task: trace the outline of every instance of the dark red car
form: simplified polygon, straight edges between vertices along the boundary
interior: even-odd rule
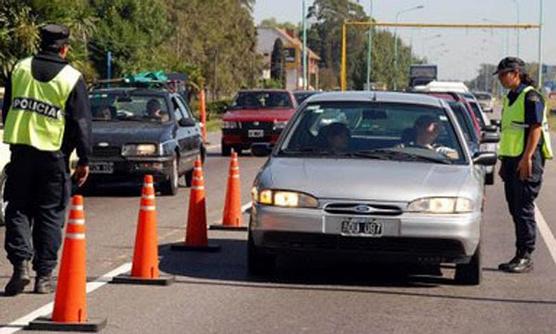
[[[280,134],[295,111],[297,106],[296,101],[292,93],[286,90],[242,90],[236,96],[232,105],[223,116],[222,134],[221,145],[222,155],[226,156],[230,154],[232,149],[239,153],[243,150],[250,149],[252,144],[257,143],[267,143],[272,145],[277,141]]]

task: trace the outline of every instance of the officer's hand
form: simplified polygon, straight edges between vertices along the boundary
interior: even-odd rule
[[[527,181],[532,175],[532,160],[524,157],[520,161],[517,168],[517,172],[519,177],[521,181]]]
[[[86,181],[89,174],[89,166],[86,166],[78,165],[75,170],[73,176],[74,179],[79,188],[80,187],[86,182]]]

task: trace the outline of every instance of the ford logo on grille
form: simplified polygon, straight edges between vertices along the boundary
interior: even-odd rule
[[[359,213],[370,213],[374,211],[375,210],[371,207],[366,205],[359,205],[355,207],[354,210]]]
[[[99,142],[97,145],[100,147],[108,147],[109,145],[109,143],[107,142]]]

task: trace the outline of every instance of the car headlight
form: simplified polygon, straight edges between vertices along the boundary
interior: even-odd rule
[[[279,121],[275,120],[273,123],[273,129],[276,130],[283,130],[286,126],[288,122],[286,121]]]
[[[439,214],[464,213],[472,212],[474,209],[474,204],[472,200],[465,198],[457,197],[449,198],[442,198],[424,198],[416,200],[412,202],[408,205],[407,211],[411,212],[415,212]]]
[[[238,127],[238,122],[230,121],[223,121],[222,126],[223,129],[237,129]]]
[[[122,156],[147,156],[156,155],[158,152],[158,146],[154,144],[127,144],[123,146],[122,151]]]
[[[253,201],[260,204],[267,205],[277,206],[282,207],[293,207],[316,208],[318,207],[318,200],[314,197],[310,195],[298,192],[290,191],[274,190],[266,189],[259,191],[255,186],[252,190]]]

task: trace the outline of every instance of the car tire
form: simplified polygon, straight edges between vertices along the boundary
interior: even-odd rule
[[[5,212],[6,206],[5,208],[4,195],[5,185],[7,178],[6,172],[6,168],[4,168],[1,173],[0,176],[0,226],[6,225],[5,224]]]
[[[221,152],[222,156],[230,156],[231,154],[232,147],[223,143],[221,145]]]
[[[458,284],[465,285],[471,285],[475,286],[480,284],[482,275],[480,244],[468,264],[456,264],[455,280]]]
[[[187,187],[191,187],[192,186],[193,174],[193,169],[191,170],[186,172],[184,177],[185,179],[186,185]]]
[[[200,146],[200,155],[202,163],[204,164],[206,159],[206,149],[204,145],[202,143]]]
[[[270,274],[274,271],[276,263],[276,255],[265,254],[259,247],[255,246],[252,237],[251,233],[249,231],[247,246],[247,270],[250,275],[259,276],[265,276]]]
[[[495,181],[495,176],[494,172],[490,173],[487,173],[485,176],[485,184],[488,185],[494,185]]]
[[[169,179],[169,180],[165,182],[164,189],[165,187],[164,192],[165,194],[173,196],[177,194],[179,186],[179,173],[178,158],[175,154],[172,161],[172,168],[170,172]]]

